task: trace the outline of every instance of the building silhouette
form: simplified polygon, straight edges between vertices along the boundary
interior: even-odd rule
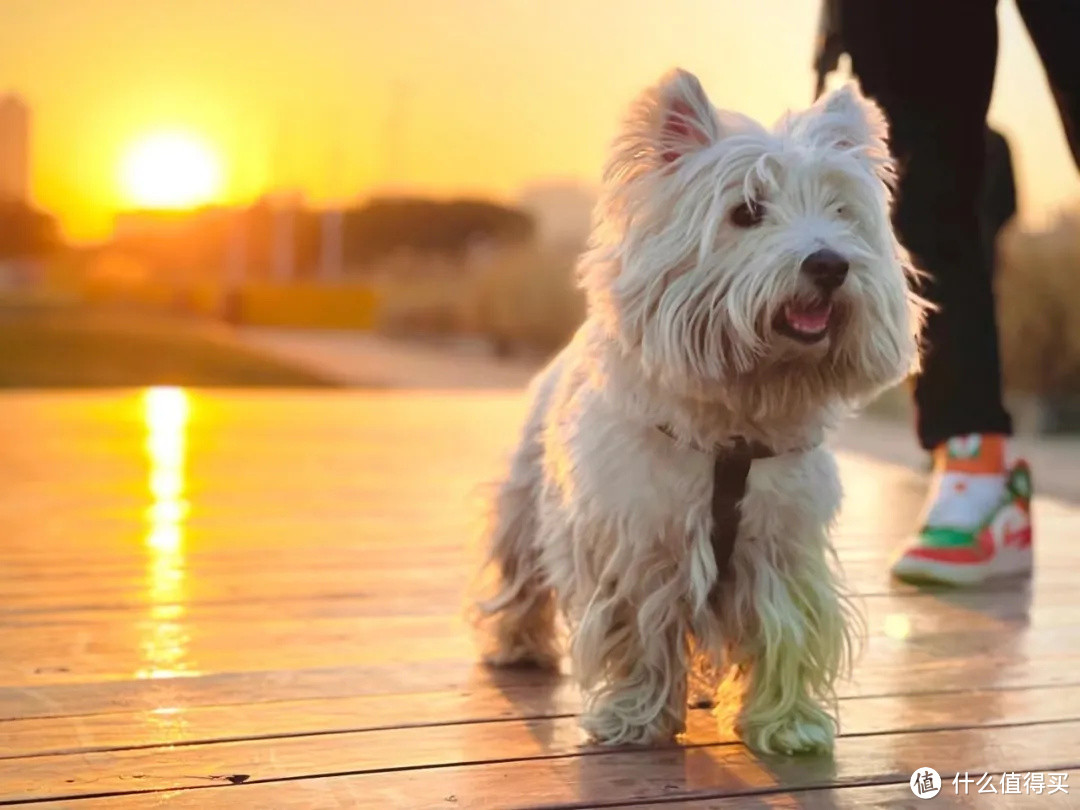
[[[30,108],[21,98],[13,94],[0,96],[0,201],[26,203],[29,199],[30,129]]]

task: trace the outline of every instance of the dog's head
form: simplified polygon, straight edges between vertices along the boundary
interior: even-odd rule
[[[592,312],[627,352],[638,353],[646,374],[688,395],[707,397],[739,380],[762,386],[770,380],[802,380],[829,395],[855,401],[903,377],[914,368],[922,303],[910,292],[908,261],[893,234],[889,216],[892,167],[886,143],[886,125],[880,110],[851,86],[842,88],[804,112],[787,115],[770,131],[742,115],[714,109],[695,76],[681,70],[670,73],[635,102],[609,156],[590,249],[580,269]]]

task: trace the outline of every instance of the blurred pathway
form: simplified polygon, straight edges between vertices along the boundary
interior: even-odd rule
[[[241,327],[237,332],[238,336],[253,346],[290,361],[303,363],[311,369],[346,384],[390,388],[479,389],[523,387],[539,366],[539,361],[499,360],[491,356],[483,342],[463,340],[440,342],[407,341],[354,331],[314,330],[261,327]]]

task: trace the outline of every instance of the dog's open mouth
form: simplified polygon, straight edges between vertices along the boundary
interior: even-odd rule
[[[778,332],[799,342],[810,344],[820,341],[828,334],[834,307],[830,301],[800,301],[794,300],[787,303],[777,314],[774,325]]]

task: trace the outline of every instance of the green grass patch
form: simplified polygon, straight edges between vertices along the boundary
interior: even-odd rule
[[[122,387],[156,385],[219,387],[285,386],[334,386],[333,380],[284,360],[269,356],[240,342],[223,326],[166,315],[69,306],[26,305],[0,306],[0,388],[99,387]]]

